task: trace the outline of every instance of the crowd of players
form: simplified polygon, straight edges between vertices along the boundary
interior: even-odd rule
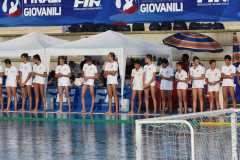
[[[159,75],[156,75],[157,71],[157,66],[153,62],[153,58],[150,54],[145,56],[145,65],[142,67],[139,60],[134,60],[134,67],[131,73],[131,88],[132,90],[131,105],[129,114],[134,114],[135,98],[138,97],[138,113],[144,110],[146,115],[150,113],[149,106],[149,100],[151,97],[154,109],[153,114],[160,113],[172,112],[173,108],[173,103],[172,98],[173,92],[176,88],[178,100],[179,113],[188,113],[188,96],[187,92],[191,87],[192,99],[192,111],[197,112],[199,107],[200,112],[204,112],[204,88],[206,84],[209,97],[210,110],[220,109],[219,92],[222,87],[223,99],[223,107],[227,109],[229,96],[231,96],[232,106],[236,109],[236,102],[234,77],[239,75],[240,71],[240,67],[235,67],[232,63],[232,59],[229,54],[224,57],[225,64],[218,70],[215,60],[210,60],[208,70],[203,66],[197,56],[193,57],[191,65],[187,65],[181,61],[176,63],[176,69],[172,68],[167,59],[162,59],[159,69]],[[21,55],[21,63],[18,69],[12,64],[10,59],[4,59],[5,67],[0,66],[0,103],[2,107],[2,111],[10,111],[12,97],[14,101],[14,110],[17,111],[17,86],[21,86],[21,91],[22,105],[21,110],[26,112],[26,100],[28,97],[30,112],[38,112],[40,98],[45,112],[47,108],[45,91],[46,87],[47,72],[47,68],[41,61],[39,54],[34,55],[30,61],[29,56],[26,52]],[[114,99],[115,112],[118,113],[119,103],[117,94],[118,78],[118,63],[114,53],[110,52],[105,63],[103,68],[106,81],[109,101],[108,102],[109,107],[106,114],[112,115],[112,99]],[[71,85],[70,79],[71,75],[71,69],[67,62],[67,58],[61,55],[58,59],[58,64],[55,70],[55,76],[57,80],[57,89],[59,96],[59,113],[63,112],[63,97],[66,97],[69,108],[71,111],[71,102],[69,94],[69,88]],[[82,114],[87,114],[85,104],[86,92],[89,88],[92,101],[90,113],[94,113],[94,107],[95,97],[94,88],[95,80],[99,78],[98,70],[91,57],[87,57],[82,69],[83,73],[83,79],[81,99],[82,105]],[[3,77],[6,77],[7,103],[7,107],[4,106],[2,94]],[[159,77],[160,87],[160,102],[157,102],[156,91],[156,77]],[[32,95],[32,87],[34,90],[34,97]],[[34,106],[32,106],[33,102],[34,98]]]

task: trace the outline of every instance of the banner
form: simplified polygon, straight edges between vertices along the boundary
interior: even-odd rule
[[[174,21],[178,20],[191,21],[235,21],[240,20],[240,4],[238,0],[1,0],[0,5],[0,26],[39,26],[62,25],[90,23],[110,23],[123,22],[130,23],[137,22]]]

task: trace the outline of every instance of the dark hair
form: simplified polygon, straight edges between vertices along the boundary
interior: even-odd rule
[[[165,58],[163,58],[161,62],[163,63],[161,64],[167,64],[168,66],[169,63],[167,59]]]
[[[216,63],[216,60],[211,60],[210,59],[209,64]]]
[[[184,58],[189,59],[189,55],[187,54],[182,54],[182,58]]]
[[[67,64],[67,56],[59,56],[58,59],[58,65],[60,65],[60,59],[64,60],[64,64]]]
[[[135,59],[133,63],[136,64],[141,64],[139,59]]]
[[[109,55],[114,59],[112,60],[116,61],[116,56],[114,52],[109,52]]]
[[[181,61],[177,62],[176,65],[178,65],[182,66],[183,64],[183,62]]]
[[[153,56],[151,54],[147,54],[145,57],[152,61],[153,60]]]
[[[37,54],[33,56],[33,59],[35,59],[41,62],[41,59],[39,54]]]
[[[22,53],[20,57],[23,58],[28,59],[29,57],[28,53],[23,53],[23,55]]]
[[[5,59],[4,62],[6,64],[11,64],[11,60],[9,59]]]
[[[230,55],[225,55],[224,60],[231,60],[232,59]]]
[[[93,62],[91,57],[90,56],[86,56],[85,59],[86,64],[88,62]]]
[[[193,61],[200,60],[199,57],[195,56],[193,57]]]

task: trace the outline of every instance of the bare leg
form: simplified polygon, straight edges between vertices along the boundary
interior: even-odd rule
[[[22,112],[25,112],[25,107],[26,109],[25,105],[27,92],[26,86],[22,86],[24,87],[21,87],[22,101]]]
[[[230,94],[232,98],[233,108],[236,108],[237,106],[236,99],[235,90],[234,92],[234,87],[229,87]]]
[[[108,111],[106,114],[112,114],[112,104],[113,90],[112,85],[108,85],[107,87],[108,91],[108,99],[109,97],[108,103],[108,108],[109,106]]]
[[[34,112],[38,112],[39,96],[39,88],[38,84],[35,83],[34,86],[35,100],[35,105]]]
[[[166,100],[165,91],[163,90],[161,90],[161,94],[162,104],[163,113],[165,113],[167,108],[166,104]]]
[[[42,102],[44,107],[44,111],[45,113],[47,109],[46,102],[45,88],[45,86],[43,85],[39,85],[40,87],[39,86],[40,90],[40,94],[42,98]]]
[[[149,92],[150,88],[146,88],[145,90],[144,88],[144,92],[145,104],[146,110],[145,114],[149,114]]]
[[[228,92],[228,87],[224,87],[226,86],[222,87],[223,93],[223,105],[224,109],[226,109],[228,104],[228,94],[227,96]]]
[[[217,110],[220,109],[220,103],[219,96],[219,92],[215,92],[215,98]]]
[[[138,91],[138,104],[139,102],[138,107],[138,113],[142,112],[141,111],[142,103],[142,91]]]
[[[168,104],[167,102],[170,113],[174,112],[173,111],[172,100],[172,91],[167,91],[167,100]]]
[[[154,108],[154,114],[158,113],[157,112],[157,102],[156,97],[155,93],[156,95],[155,90],[155,86],[151,86],[151,94],[153,102]]]
[[[16,87],[11,87],[11,91],[14,98],[14,110],[16,113],[17,109],[17,98]]]
[[[132,90],[131,103],[131,109],[129,113],[127,114],[134,114],[134,103],[137,92],[136,90]]]
[[[183,112],[183,105],[182,104],[183,100],[182,96],[183,98],[182,94],[182,90],[177,90],[178,100],[178,101],[180,112],[181,115]]]
[[[12,97],[11,92],[11,87],[7,87],[7,98],[8,96],[7,101],[7,107],[6,111],[10,111],[11,97]]]
[[[29,110],[32,111],[32,86],[27,86],[27,93],[29,100]]]
[[[91,102],[91,108],[90,112],[93,113],[94,111],[95,99],[94,86],[90,86]]]
[[[200,111],[203,112],[204,110],[204,104],[203,93],[203,89],[199,89],[197,90],[198,92],[200,104]]]
[[[197,104],[197,89],[193,88],[192,90],[192,94],[193,108],[193,112],[196,112]]]
[[[82,88],[82,94],[81,98],[82,102],[82,112],[81,110],[82,114],[84,114],[86,113],[85,101],[85,97],[88,86],[87,85],[83,85]]]
[[[69,92],[69,87],[67,86],[64,87],[65,91],[65,94],[68,102],[68,106],[69,108],[68,107],[70,113],[71,111],[71,100]]]
[[[209,94],[209,99],[210,107],[210,111],[214,110],[213,109],[214,103],[214,93],[212,92],[208,92]]]
[[[117,114],[119,111],[119,103],[117,94],[117,90],[116,85],[112,85],[113,89],[113,93],[115,105],[115,110]]]
[[[187,111],[187,106],[188,108],[187,103],[187,90],[182,90],[183,100],[184,108],[184,112],[186,115]]]
[[[58,86],[59,102],[59,112],[63,112],[63,87],[62,86]]]

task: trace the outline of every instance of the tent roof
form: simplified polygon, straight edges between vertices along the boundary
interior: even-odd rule
[[[43,50],[49,47],[53,46],[67,42],[67,41],[56,38],[40,33],[29,33],[31,34],[24,35],[20,37],[11,40],[5,41],[0,43],[0,53],[15,53],[15,56],[17,51],[17,53],[21,51],[31,52],[41,50]]]
[[[167,49],[171,49],[170,47],[154,45],[155,44],[150,43],[140,39],[134,38],[130,38],[120,33],[119,33],[112,31],[107,31],[105,32],[72,42],[68,42],[62,45],[58,45],[53,47],[49,49],[49,53],[52,55],[65,54],[71,55],[70,54],[74,55],[78,54],[79,55],[84,55],[88,54],[95,55],[103,55],[108,53],[109,49],[113,50],[112,51],[125,49],[128,56],[129,55],[143,55],[147,53],[160,54],[165,55],[169,53],[167,52],[159,52],[159,50]]]

